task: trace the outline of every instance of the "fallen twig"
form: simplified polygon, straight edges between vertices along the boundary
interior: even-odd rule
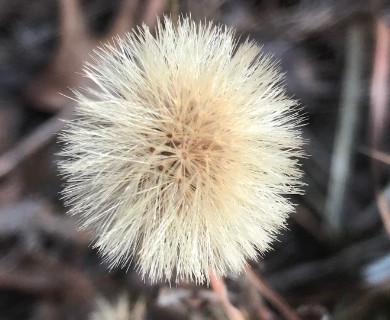
[[[121,35],[135,26],[135,19],[138,1],[132,0],[123,0],[118,13],[107,33],[102,36],[98,36],[88,30],[85,15],[83,14],[80,0],[59,0],[60,16],[60,29],[59,31],[60,39],[58,47],[52,59],[43,72],[36,78],[32,82],[28,87],[25,93],[27,99],[37,108],[51,112],[60,110],[69,106],[69,99],[59,94],[60,93],[71,96],[73,94],[68,88],[76,88],[85,85],[88,79],[82,75],[82,68],[84,63],[90,60],[93,49],[103,43],[112,40],[113,35]],[[142,18],[145,23],[151,27],[155,25],[157,21],[157,16],[161,15],[165,8],[166,4],[166,0],[150,0],[146,2],[146,9]]]
[[[390,51],[390,31],[385,22],[379,19],[376,25],[376,45],[372,78],[371,90],[370,94],[371,102],[371,146],[374,150],[379,147],[385,126],[385,122],[388,106],[388,82],[390,63],[389,59]],[[388,235],[390,235],[390,209],[388,203],[381,195],[379,182],[380,176],[379,168],[377,165],[375,160],[372,164],[372,169],[375,187],[375,194],[377,201],[379,210],[383,223]]]
[[[288,320],[301,320],[297,313],[293,310],[281,296],[276,292],[258,275],[249,268],[246,269],[246,274],[249,279],[264,297],[266,299]]]
[[[390,165],[390,153],[384,152],[377,149],[371,148],[366,148],[361,150],[362,153],[372,158],[385,164],[386,164]]]

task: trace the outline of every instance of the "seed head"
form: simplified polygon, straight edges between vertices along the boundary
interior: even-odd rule
[[[127,295],[122,294],[115,302],[110,302],[105,299],[101,297],[97,300],[96,307],[89,317],[90,320],[119,320],[140,319],[144,317],[140,317],[144,314],[145,308],[145,304],[142,300],[138,301],[135,305],[130,305]]]
[[[158,26],[154,38],[146,26],[95,51],[95,61],[85,67],[85,74],[96,85],[76,94],[78,118],[69,123],[61,138],[64,144],[60,169],[67,179],[67,185],[63,193],[72,214],[80,218],[81,227],[93,230],[96,237],[96,246],[111,266],[127,265],[133,258],[143,277],[148,276],[153,281],[173,278],[208,282],[209,268],[219,275],[225,275],[228,271],[239,272],[246,265],[246,261],[267,250],[278,231],[285,225],[285,220],[294,207],[283,195],[298,192],[300,172],[296,158],[301,155],[302,140],[297,127],[301,121],[295,101],[287,97],[281,83],[283,75],[269,56],[264,56],[257,44],[247,41],[239,46],[230,28],[193,22],[190,18],[183,18],[176,25],[167,17]]]

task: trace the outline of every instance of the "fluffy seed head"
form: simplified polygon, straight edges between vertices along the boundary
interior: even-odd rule
[[[113,303],[111,303],[105,299],[100,297],[97,301],[95,310],[92,313],[89,318],[89,320],[122,320],[139,319],[143,319],[143,315],[145,310],[145,303],[141,300],[139,301],[133,306],[130,305],[127,295],[122,295]]]
[[[69,123],[61,138],[64,148],[60,168],[67,179],[64,196],[70,206],[70,213],[79,216],[81,227],[93,230],[96,237],[96,246],[111,265],[127,265],[133,258],[142,276],[150,276],[152,281],[163,279],[188,279],[200,282],[208,281],[208,268],[221,275],[242,270],[247,260],[266,250],[294,207],[283,195],[296,192],[300,175],[296,158],[301,155],[302,140],[297,127],[300,122],[295,101],[287,97],[280,83],[284,78],[270,57],[262,55],[259,47],[251,41],[238,45],[231,29],[224,27],[192,22],[189,18],[182,18],[176,25],[166,17],[158,26],[154,38],[146,26],[95,51],[95,61],[85,67],[85,74],[96,85],[77,93],[77,119]]]

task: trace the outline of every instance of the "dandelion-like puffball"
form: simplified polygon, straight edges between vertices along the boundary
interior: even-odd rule
[[[133,259],[142,276],[153,280],[192,280],[200,283],[209,281],[209,269],[221,276],[231,272],[240,272],[250,259],[267,250],[278,232],[283,226],[293,206],[283,195],[299,192],[299,179],[301,175],[296,159],[301,155],[302,138],[298,129],[301,120],[296,102],[287,96],[281,83],[283,76],[272,58],[263,54],[257,44],[247,41],[239,46],[232,30],[226,27],[194,22],[189,18],[183,18],[176,24],[167,18],[157,26],[155,38],[146,26],[95,51],[93,62],[85,66],[85,74],[95,85],[76,93],[78,117],[70,122],[60,137],[64,145],[60,169],[68,181],[63,194],[71,213],[79,218],[81,227],[93,230],[95,237],[95,245],[111,267],[127,266]]]
[[[135,305],[131,306],[128,299],[127,295],[122,294],[116,301],[112,303],[101,297],[97,301],[95,309],[90,315],[89,320],[121,320],[140,319],[144,319],[145,308],[145,304],[142,300],[138,301]]]

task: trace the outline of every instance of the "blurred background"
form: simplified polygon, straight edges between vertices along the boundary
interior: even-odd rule
[[[390,158],[388,97],[390,49],[390,5],[384,1],[353,0],[18,0],[0,0],[0,319],[90,319],[94,320],[221,319],[291,320],[306,319],[390,319],[390,196],[389,171]],[[106,265],[89,245],[90,237],[86,232],[78,232],[73,219],[68,216],[59,195],[62,182],[55,165],[59,148],[55,137],[64,125],[60,120],[72,117],[72,101],[60,94],[71,95],[68,89],[84,85],[86,80],[80,75],[82,64],[95,46],[142,23],[155,27],[157,17],[167,14],[177,17],[181,13],[190,14],[194,20],[212,20],[235,28],[243,41],[249,36],[278,59],[286,75],[287,90],[305,107],[307,125],[303,129],[308,157],[302,161],[307,186],[304,195],[293,197],[297,211],[289,218],[288,229],[279,235],[273,251],[250,263],[252,272],[229,276],[212,288],[188,283],[172,284],[143,282],[132,266],[127,270],[116,269],[109,272]]]

